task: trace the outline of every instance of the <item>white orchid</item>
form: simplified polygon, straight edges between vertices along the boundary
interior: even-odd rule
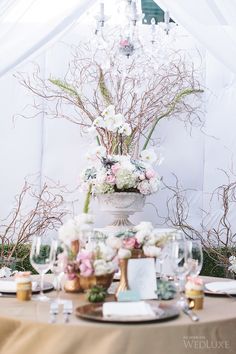
[[[107,108],[106,107],[102,113],[102,116],[105,117],[110,116],[114,116],[115,114],[115,109],[114,105],[109,105]]]

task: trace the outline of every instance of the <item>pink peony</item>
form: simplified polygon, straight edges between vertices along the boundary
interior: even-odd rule
[[[92,252],[84,251],[82,252],[80,252],[77,257],[77,261],[79,262],[83,262],[85,260],[91,260],[92,258]]]
[[[116,183],[116,179],[114,175],[108,175],[106,178],[106,182],[112,185],[114,185]]]
[[[121,167],[119,163],[114,163],[116,164],[112,165],[111,170],[113,174],[116,174],[117,172],[120,168]]]
[[[133,249],[135,247],[136,243],[136,239],[133,237],[129,237],[131,238],[128,238],[124,240],[123,241],[123,247],[127,248],[128,249]]]
[[[151,170],[147,170],[146,173],[146,178],[149,179],[153,178],[155,175],[155,171],[150,169]]]
[[[93,269],[92,265],[91,260],[87,259],[83,259],[81,262],[80,266],[79,267],[81,275],[86,277],[92,275],[93,271]]]

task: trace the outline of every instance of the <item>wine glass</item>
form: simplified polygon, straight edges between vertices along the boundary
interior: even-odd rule
[[[62,246],[61,242],[57,239],[55,239],[51,242],[53,242],[53,250],[54,254],[53,257],[52,268],[51,269],[55,277],[54,276],[54,280],[55,284],[54,287],[56,290],[56,301],[59,305],[61,302],[60,298],[61,282],[61,277],[64,273],[65,263],[65,253]]]
[[[186,259],[188,270],[188,275],[195,277],[199,275],[203,265],[203,256],[202,245],[200,241],[196,240],[190,240],[186,242],[186,244],[187,254]]]
[[[188,268],[186,260],[186,244],[185,240],[180,238],[180,239],[176,240],[172,240],[170,243],[170,261],[172,269],[175,275],[175,282],[177,289],[178,293],[177,294],[179,299],[177,302],[178,305],[182,306],[183,303],[186,303],[186,299],[184,298],[183,293],[184,284],[186,276],[188,273]]]
[[[44,274],[46,274],[52,267],[55,256],[55,249],[56,245],[54,242],[50,242],[46,241],[42,236],[37,235],[33,237],[30,254],[30,260],[31,264],[36,271],[40,274],[40,294],[37,296],[33,297],[33,299],[41,301],[48,301],[51,299],[45,295],[44,295],[43,291],[44,281]]]

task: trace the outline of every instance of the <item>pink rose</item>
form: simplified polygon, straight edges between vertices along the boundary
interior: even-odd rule
[[[92,275],[93,271],[93,269],[92,265],[91,260],[87,259],[83,259],[81,262],[80,266],[79,267],[81,275],[86,277]]]
[[[133,237],[129,237],[131,238],[126,238],[128,239],[123,240],[123,246],[128,249],[132,249],[134,248],[136,243],[136,239]]]
[[[155,175],[155,171],[153,170],[147,170],[146,173],[146,178],[149,179],[153,178]]]
[[[114,185],[116,183],[116,179],[114,175],[108,175],[106,178],[106,182],[112,185]]]
[[[116,174],[117,172],[120,168],[121,167],[119,163],[114,163],[116,164],[112,165],[111,170],[113,174]]]

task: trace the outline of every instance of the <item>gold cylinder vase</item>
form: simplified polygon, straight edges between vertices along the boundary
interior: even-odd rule
[[[128,279],[128,273],[127,275],[128,267],[128,259],[120,259],[119,261],[120,273],[121,273],[120,277],[120,281],[116,290],[115,295],[116,300],[118,299],[118,295],[121,291],[122,292],[129,290]]]

